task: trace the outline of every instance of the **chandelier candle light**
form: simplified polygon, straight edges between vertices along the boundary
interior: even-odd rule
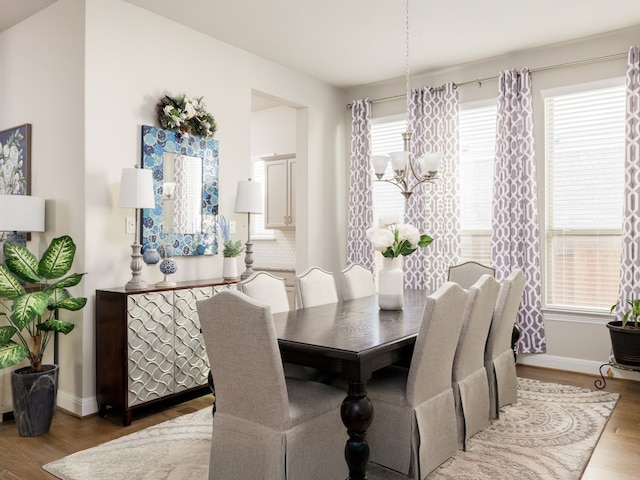
[[[410,95],[409,52],[410,39],[409,32],[409,0],[406,0],[406,30],[406,51],[405,72],[406,94],[406,115],[407,121],[406,130],[403,134],[404,151],[398,152],[392,152],[387,155],[376,155],[371,157],[371,161],[377,180],[393,184],[400,189],[406,200],[411,196],[416,187],[426,182],[431,182],[436,178],[442,159],[442,153],[425,153],[416,161],[411,154],[411,143],[412,133],[409,129]],[[393,172],[393,178],[389,179],[383,178],[390,161]]]
[[[383,267],[378,273],[378,296],[379,308],[385,310],[399,310],[403,309],[404,291],[404,279],[401,256],[410,255],[420,247],[426,247],[432,243],[433,238],[425,234],[420,234],[417,228],[409,224],[402,223],[399,216],[392,214],[380,217],[378,225],[367,230],[366,235],[373,245],[374,249],[381,252],[383,256]]]

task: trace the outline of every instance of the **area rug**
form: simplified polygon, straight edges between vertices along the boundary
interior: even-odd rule
[[[502,409],[499,419],[470,439],[468,451],[461,451],[429,475],[428,480],[490,480],[577,480],[581,477],[596,444],[619,398],[617,394],[518,378],[518,403]],[[45,470],[63,480],[127,480],[131,479],[160,480],[206,480],[208,475],[208,462],[211,434],[211,408],[206,408],[57,460],[42,466]],[[369,480],[405,480],[407,477],[371,464],[368,473]]]

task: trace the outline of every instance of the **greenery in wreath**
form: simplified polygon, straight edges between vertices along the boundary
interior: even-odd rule
[[[218,128],[214,118],[210,113],[206,111],[206,106],[203,101],[203,97],[192,99],[186,95],[176,98],[166,95],[159,102],[157,106],[158,119],[161,126],[166,129],[179,131],[181,135],[185,135],[192,134],[211,138]]]

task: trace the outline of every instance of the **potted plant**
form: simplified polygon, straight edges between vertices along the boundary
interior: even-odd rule
[[[228,220],[222,215],[220,215],[217,222],[219,230],[219,236],[223,244],[223,278],[226,280],[233,280],[238,278],[237,257],[244,251],[244,247],[241,241],[237,240],[237,241],[232,240],[230,234],[230,225]]]
[[[70,269],[75,255],[76,246],[70,236],[63,236],[52,240],[39,261],[25,246],[12,242],[5,242],[3,248],[4,264],[0,265],[0,314],[6,318],[9,325],[0,327],[0,368],[12,367],[27,358],[31,365],[16,369],[11,375],[14,415],[20,436],[35,436],[48,432],[52,421],[56,402],[58,365],[42,365],[43,355],[54,332],[67,334],[73,330],[74,324],[58,319],[56,313],[59,309],[75,311],[82,309],[86,304],[87,299],[83,297],[72,297],[66,289],[79,284],[84,274],[77,273],[66,276]]]
[[[616,362],[620,364],[634,366],[640,366],[640,329],[639,325],[640,317],[640,299],[632,299],[626,301],[619,314],[622,315],[622,320],[612,321],[607,323],[611,339],[613,354]],[[616,304],[611,307],[610,314],[614,311],[619,304]]]

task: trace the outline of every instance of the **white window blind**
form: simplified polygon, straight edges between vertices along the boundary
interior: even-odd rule
[[[608,309],[616,301],[619,279],[623,197],[625,139],[625,86],[616,86],[547,97],[545,103],[546,208],[546,302],[548,306],[594,309]]]
[[[264,214],[252,214],[250,219],[251,221],[251,239],[274,239],[275,237],[273,231],[265,228]],[[253,156],[251,163],[251,180],[261,183],[263,199],[265,198],[265,163],[260,156]]]
[[[496,106],[493,104],[480,106],[462,106],[459,115],[459,177],[460,199],[461,253],[461,260],[472,260],[491,266],[490,236],[491,231],[493,175],[495,152]]]
[[[388,120],[386,121],[373,121],[371,127],[372,155],[386,155],[390,152],[400,151],[404,150],[402,135],[406,130],[406,120]],[[391,184],[377,181],[372,168],[373,201],[373,218],[375,223],[381,215],[389,213],[404,213],[405,200],[399,188]],[[393,179],[392,167],[388,166],[383,178]]]

